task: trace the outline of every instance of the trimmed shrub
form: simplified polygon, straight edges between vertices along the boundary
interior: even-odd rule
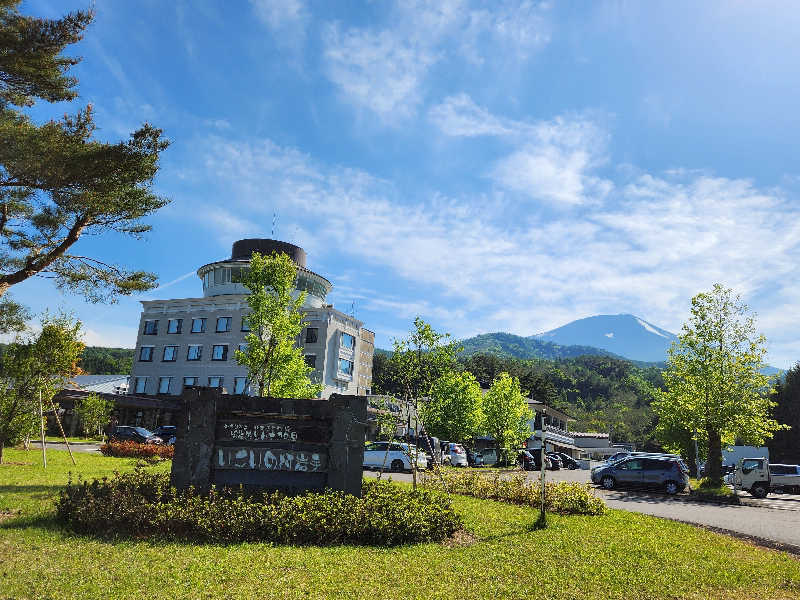
[[[277,492],[249,494],[239,489],[212,489],[204,495],[190,491],[182,493],[170,487],[168,475],[151,473],[138,469],[132,472],[89,482],[70,483],[61,493],[57,505],[58,519],[76,532],[107,536],[179,539],[215,542],[265,541],[288,544],[360,544],[382,546],[444,540],[463,526],[446,496],[426,490],[410,491],[388,482],[363,482],[362,498],[331,490],[288,496]]]
[[[436,474],[423,473],[422,486],[427,489],[436,490],[494,500],[537,507],[541,506],[541,486],[537,483],[529,483],[525,474],[510,474],[497,471],[490,473],[481,473],[473,471],[461,471],[443,470],[440,477]],[[595,495],[589,485],[571,482],[546,483],[545,502],[546,511],[566,515],[603,515],[607,507],[601,498]]]
[[[147,444],[140,443],[128,440],[130,441],[111,441],[100,446],[100,452],[105,456],[139,458],[148,459],[156,457],[166,459],[172,459],[174,454],[174,446],[169,445]]]

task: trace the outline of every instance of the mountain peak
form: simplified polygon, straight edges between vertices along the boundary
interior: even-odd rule
[[[635,315],[624,313],[613,315],[597,315],[576,320],[557,328],[529,337],[564,345],[580,345],[597,347],[629,359],[650,362],[660,362],[665,360],[667,349],[676,338],[674,334],[659,327]]]

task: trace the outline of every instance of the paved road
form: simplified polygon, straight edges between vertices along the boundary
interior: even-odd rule
[[[639,491],[607,491],[596,487],[596,493],[604,499],[610,508],[625,510],[696,524],[746,535],[800,548],[800,495],[770,494],[768,498],[761,500],[750,497],[745,493],[740,494],[744,505],[719,505],[692,501],[687,495],[673,497],[662,494]],[[551,481],[573,481],[589,483],[589,471],[584,470],[547,471],[547,478]],[[393,479],[411,482],[411,474],[390,473]],[[538,479],[538,472],[528,472],[528,478],[532,480]],[[365,470],[365,475],[374,477],[376,473]]]
[[[99,444],[88,442],[70,442],[69,447],[73,453],[77,452],[88,453],[94,453],[99,454]],[[67,451],[67,446],[62,441],[61,443],[49,442],[46,443],[46,450],[58,450]],[[37,442],[31,441],[31,449],[34,450],[40,451],[41,447],[41,442]]]

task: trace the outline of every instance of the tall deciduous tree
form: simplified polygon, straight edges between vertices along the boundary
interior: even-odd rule
[[[707,462],[706,475],[716,484],[721,484],[722,445],[733,443],[737,438],[749,444],[760,445],[782,427],[770,414],[775,404],[769,398],[768,378],[761,373],[766,349],[764,336],[757,333],[754,319],[748,312],[748,308],[731,289],[716,283],[711,292],[698,294],[691,300],[691,315],[668,354],[668,365],[664,375],[665,389],[653,406],[659,417],[662,431],[696,432],[705,441]]]
[[[269,396],[293,398],[313,398],[321,392],[323,386],[312,382],[309,376],[313,369],[306,364],[301,349],[295,346],[295,341],[304,326],[300,310],[306,297],[306,292],[302,292],[294,298],[297,267],[287,254],[279,253],[263,256],[257,252],[252,254],[250,266],[243,276],[243,284],[250,292],[246,300],[252,312],[244,318],[251,331],[245,337],[246,351],[235,351],[236,360],[248,369],[249,381],[256,384],[260,396]]]
[[[44,316],[40,333],[35,338],[10,344],[0,359],[0,462],[2,462],[2,446],[12,443],[35,432],[39,416],[39,401],[49,402],[56,392],[64,387],[71,376],[79,372],[78,361],[85,345],[79,340],[81,323],[63,315],[54,317]]]
[[[776,404],[774,415],[779,421],[788,425],[790,429],[777,432],[769,445],[770,455],[774,461],[796,463],[800,462],[800,363],[797,363],[783,375],[776,385],[776,393],[774,397]]]
[[[94,140],[95,129],[90,105],[74,113],[39,125],[22,112],[38,99],[53,102],[74,100],[77,80],[67,73],[80,59],[60,55],[67,46],[79,41],[93,17],[92,11],[79,11],[55,20],[20,15],[17,0],[0,0],[0,298],[15,285],[35,276],[52,278],[59,288],[82,294],[91,301],[101,301],[153,288],[157,279],[153,273],[131,270],[77,250],[76,244],[83,235],[117,233],[139,238],[151,228],[141,220],[166,205],[168,201],[151,192],[160,154],[169,144],[162,137],[162,131],[147,124],[131,134],[129,141],[110,143]],[[15,307],[2,305],[5,311]]]
[[[468,372],[447,372],[433,384],[430,394],[430,400],[422,405],[420,413],[427,432],[442,439],[464,442],[473,438],[480,433],[483,419],[482,410],[482,394],[480,386],[474,376]]]
[[[528,421],[533,418],[533,414],[520,387],[519,380],[506,373],[501,373],[489,390],[483,397],[482,407],[484,420],[484,431],[495,439],[507,462],[512,450],[520,446],[523,441],[529,437],[531,433]]]

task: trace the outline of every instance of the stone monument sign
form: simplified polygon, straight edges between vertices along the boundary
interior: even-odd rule
[[[294,492],[330,488],[360,495],[367,414],[366,396],[332,395],[329,400],[267,398],[221,394],[217,388],[187,387],[180,400],[171,482],[178,489],[194,488],[204,490],[211,485],[256,487]]]

